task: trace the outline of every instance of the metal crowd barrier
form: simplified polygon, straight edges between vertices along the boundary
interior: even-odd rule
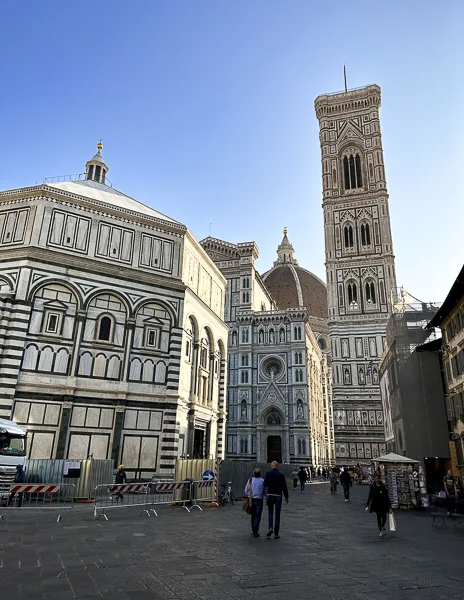
[[[192,489],[191,496],[192,505],[191,510],[195,507],[202,511],[202,509],[199,503],[205,503],[207,502],[214,505],[219,506],[217,499],[217,488],[216,481],[207,480],[209,481],[196,481],[192,482],[191,491]]]
[[[187,488],[185,482],[166,482],[162,483],[151,484],[150,499],[150,506],[162,505],[166,504],[171,505],[181,502],[182,504],[181,508],[189,510],[184,504],[190,500],[189,494],[186,493]],[[158,515],[155,509],[150,509],[157,517]]]
[[[139,483],[135,484],[108,484],[95,486],[94,519],[103,517],[108,521],[106,510],[116,508],[142,507],[140,514],[146,514],[150,516],[150,509],[146,507],[150,504],[149,487],[149,483]],[[97,511],[101,511],[99,515]]]
[[[75,490],[75,485],[71,484],[11,484],[8,497],[3,497],[0,502],[7,504],[0,507],[0,520],[4,520],[4,512],[12,510],[18,511],[29,510],[55,510],[59,511],[57,522],[61,521],[61,514],[63,510],[72,509],[74,504]]]

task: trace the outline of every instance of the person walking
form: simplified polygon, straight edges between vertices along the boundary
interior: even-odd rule
[[[25,483],[25,474],[24,470],[23,465],[19,464],[16,467],[16,471],[14,481],[15,484],[20,484]],[[18,507],[22,507],[23,497],[23,492],[18,492]],[[15,498],[16,492],[11,492],[8,499],[7,505],[10,506],[14,498]]]
[[[460,490],[459,490],[456,479],[452,474],[452,470],[448,470],[443,480],[444,487],[446,495],[447,513],[448,516],[454,512],[457,495]]]
[[[118,470],[116,474],[115,481],[116,484],[123,484],[127,483],[127,477],[126,473],[124,469],[124,465],[120,464]],[[123,500],[123,495],[119,490],[116,494],[116,497],[117,501],[122,500]]]
[[[306,469],[302,467],[300,467],[300,469],[297,474],[300,482],[300,490],[303,495],[305,492],[305,487],[308,477]]]
[[[249,497],[251,495],[252,500],[251,511],[251,522],[252,532],[254,537],[260,537],[259,528],[263,509],[264,489],[264,481],[261,475],[261,471],[259,468],[255,468],[253,472],[253,477],[248,480],[245,490],[245,494]]]
[[[296,490],[298,483],[299,474],[297,470],[295,469],[292,474],[293,483],[293,487],[295,491]]]
[[[391,509],[391,504],[388,493],[388,489],[381,480],[379,473],[374,473],[374,482],[371,484],[365,510],[371,513],[375,512],[377,516],[377,522],[379,530],[379,536],[382,537],[387,534],[385,527],[387,516]]]
[[[350,474],[347,469],[344,469],[341,474],[340,477],[340,482],[343,488],[344,494],[345,502],[350,502],[350,489],[352,486],[352,479]]]
[[[329,477],[330,485],[330,493],[333,494],[337,494],[338,476],[335,470],[332,470]]]
[[[278,464],[276,460],[271,463],[271,470],[266,473],[264,480],[264,486],[267,499],[269,523],[269,530],[266,536],[269,540],[274,533],[274,539],[279,539],[280,523],[280,516],[282,504],[282,494],[284,495],[286,504],[288,504],[289,497],[288,493],[288,489],[285,477],[278,469]]]

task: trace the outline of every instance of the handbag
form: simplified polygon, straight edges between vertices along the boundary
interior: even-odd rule
[[[394,515],[395,514],[391,511],[388,516],[389,520],[389,529],[390,531],[395,532],[396,530],[396,521]]]
[[[252,478],[250,478],[248,484],[249,482],[249,495],[247,499],[244,502],[241,509],[249,515],[251,515],[252,511]]]

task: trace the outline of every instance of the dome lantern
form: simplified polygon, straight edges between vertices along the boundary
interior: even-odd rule
[[[101,138],[97,146],[97,152],[86,164],[86,168],[85,179],[103,184],[105,184],[106,180],[106,175],[108,171],[108,167],[105,162],[101,154],[101,150],[103,149],[102,139]]]
[[[274,262],[274,266],[281,264],[291,264],[298,265],[297,261],[294,257],[294,249],[287,236],[288,232],[286,226],[283,231],[284,236],[281,243],[278,247],[277,251],[278,257],[277,261]]]

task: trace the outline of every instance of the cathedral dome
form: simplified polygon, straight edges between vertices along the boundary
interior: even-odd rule
[[[299,266],[293,255],[294,249],[287,237],[287,232],[285,228],[283,240],[278,249],[278,258],[273,267],[262,276],[266,286],[276,303],[279,309],[296,308],[303,306],[307,308],[310,316],[327,320],[328,316],[327,297],[327,288],[323,281],[307,270]]]

